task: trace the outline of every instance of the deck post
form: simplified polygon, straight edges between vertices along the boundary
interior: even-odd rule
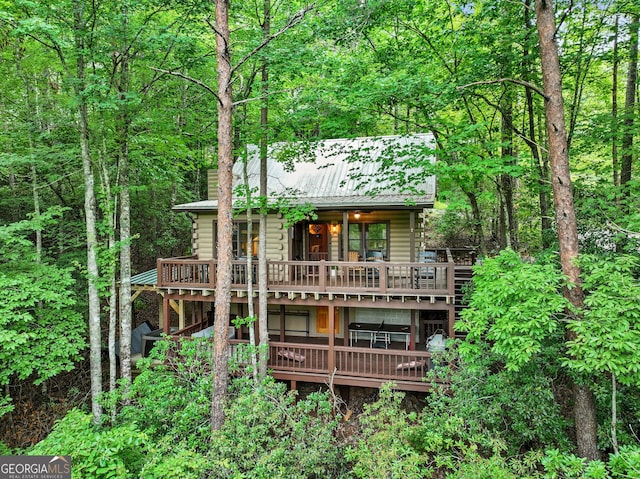
[[[343,315],[342,313],[343,319],[343,346],[346,346],[345,347],[349,345],[349,337],[348,337],[350,318],[350,308],[348,307],[343,307]]]
[[[416,338],[416,320],[415,322],[416,315],[416,310],[412,309],[411,311],[410,309],[410,335],[409,350],[415,350]]]
[[[285,325],[286,318],[285,309],[285,305],[281,304],[279,313],[280,319],[280,337],[279,341],[283,342],[287,339],[285,339],[286,333],[286,323]]]
[[[449,297],[453,298],[453,303],[455,303],[455,263],[451,254],[449,248],[446,249],[447,257],[447,263],[448,261],[447,270],[447,288]]]
[[[208,279],[209,281],[209,286],[211,289],[215,289],[216,269],[216,260],[210,260],[209,263],[209,267],[208,265],[209,275]]]
[[[334,370],[335,366],[335,307],[329,305],[328,309],[329,321],[329,334],[328,341],[329,339],[328,350],[328,369],[330,374]]]
[[[388,282],[387,276],[388,278],[388,268],[385,264],[384,262],[379,262],[381,263],[377,263],[380,265],[379,270],[379,287],[380,291],[382,294],[386,294],[387,290]]]
[[[327,269],[326,262],[324,259],[319,261],[319,289],[322,293],[326,291]]]
[[[448,336],[449,338],[453,338],[455,334],[454,324],[455,320],[455,305],[450,305],[448,309]]]
[[[179,326],[179,330],[180,330],[184,329],[185,325],[185,305],[184,300],[180,299],[178,301]]]
[[[163,328],[163,332],[166,334],[170,334],[170,306],[168,297],[165,292],[163,296],[163,320],[162,324]]]

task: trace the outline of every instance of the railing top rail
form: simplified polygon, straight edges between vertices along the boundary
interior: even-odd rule
[[[165,262],[169,261],[180,260],[196,260],[198,259],[197,255],[186,255],[188,256],[184,256],[165,258],[159,258],[159,261]]]
[[[212,262],[217,262],[217,260],[203,260],[195,258],[191,259],[187,258],[171,258],[169,259],[160,259],[159,262],[161,265],[172,264],[208,264]]]
[[[447,260],[449,263],[454,263],[453,255],[452,254],[450,249],[448,248],[446,248],[446,252]]]

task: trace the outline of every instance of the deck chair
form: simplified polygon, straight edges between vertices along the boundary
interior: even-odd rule
[[[366,262],[384,262],[384,257],[382,251],[366,251]],[[376,268],[367,268],[367,275],[369,279],[373,280],[377,280],[379,277],[379,270]]]
[[[381,262],[384,261],[384,256],[382,252],[380,251],[367,251],[366,256],[366,261],[370,262],[373,261],[377,261]]]

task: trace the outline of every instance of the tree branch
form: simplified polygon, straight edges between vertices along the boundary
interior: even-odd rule
[[[202,81],[189,76],[180,72],[161,69],[160,68],[150,67],[154,71],[182,78],[191,82],[203,88],[210,93],[215,96],[220,103],[220,99],[218,96],[217,91],[212,88]]]
[[[511,78],[502,78],[498,79],[474,82],[464,85],[458,87],[459,90],[473,86],[480,85],[484,85],[500,83],[512,83],[529,88],[537,93],[541,96],[546,100],[549,100],[549,97],[545,94],[543,90],[537,86],[527,81]]]
[[[640,238],[640,232],[634,232],[634,231],[623,228],[615,223],[609,220],[607,220],[607,224],[610,228],[625,234],[628,236],[626,237],[635,238]]]
[[[257,97],[247,98],[240,100],[234,102],[233,105],[235,107],[240,105],[243,104],[255,101],[267,99],[269,97],[274,94],[295,91],[295,89],[284,89],[282,90],[272,91],[267,94]]]
[[[312,3],[305,7],[292,16],[288,21],[281,29],[265,38],[260,44],[242,58],[231,70],[231,76],[245,63],[254,55],[264,48],[272,41],[300,22],[309,11],[315,8],[315,3]]]

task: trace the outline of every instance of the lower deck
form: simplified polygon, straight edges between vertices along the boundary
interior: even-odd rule
[[[405,341],[395,341],[386,336],[374,338],[360,335],[358,339],[354,339],[347,345],[332,344],[327,338],[292,336],[287,336],[283,342],[275,336],[270,337],[268,367],[271,374],[276,379],[290,382],[293,388],[300,382],[342,385],[375,388],[379,388],[383,383],[393,381],[399,390],[426,392],[432,387],[432,382],[428,380],[428,373],[433,367],[441,353],[429,351],[426,342],[415,345],[415,349],[409,350]],[[232,368],[245,366],[251,362],[248,350],[249,341],[241,339],[228,339]],[[142,336],[142,355],[148,355],[155,341],[163,340],[159,330]],[[191,340],[196,339],[189,334],[183,335],[173,334],[173,340]],[[213,342],[213,338],[209,337],[203,340]]]
[[[326,383],[330,381],[334,384],[378,388],[385,382],[394,381],[398,389],[414,391],[426,391],[432,386],[427,380],[427,373],[433,366],[432,353],[425,351],[411,351],[403,349],[336,346],[332,349],[325,345],[272,342],[269,346],[269,358],[268,367],[276,379],[291,381]]]

